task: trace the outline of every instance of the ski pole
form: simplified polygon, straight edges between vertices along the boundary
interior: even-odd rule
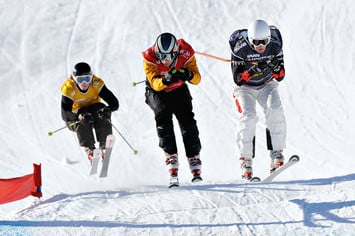
[[[144,83],[146,80],[141,80],[143,81],[133,82],[132,83],[133,88],[134,87],[138,84]]]
[[[219,57],[209,54],[195,51],[195,53],[200,55],[212,58],[218,60],[226,62],[231,62],[231,60]]]
[[[138,150],[134,149],[132,146],[123,135],[112,123],[109,119],[107,119],[108,121],[111,125],[117,132],[126,143],[131,149],[135,155],[138,153]]]
[[[53,134],[66,128],[67,128],[67,125],[64,126],[58,129],[53,131],[49,131],[48,134],[48,136],[52,136]],[[81,121],[74,121],[76,122],[71,122],[69,125],[69,127],[73,126],[79,123]]]

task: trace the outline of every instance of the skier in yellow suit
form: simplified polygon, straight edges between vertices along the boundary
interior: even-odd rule
[[[99,147],[104,151],[106,139],[107,135],[112,134],[111,116],[111,112],[118,110],[119,104],[118,100],[114,94],[107,88],[103,80],[93,74],[90,65],[84,62],[79,62],[74,67],[73,74],[65,80],[61,88],[62,95],[61,104],[61,110],[62,118],[66,123],[69,129],[76,132],[79,143],[84,149],[90,162],[93,157],[93,151],[95,148],[95,139],[93,129],[95,129],[96,139],[99,143]]]

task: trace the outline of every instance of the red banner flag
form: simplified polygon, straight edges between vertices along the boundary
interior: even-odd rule
[[[6,179],[0,179],[0,204],[6,203],[19,200],[31,195],[39,198],[42,197],[41,186],[42,185],[41,180],[41,165],[33,164],[34,169],[33,174],[26,175],[21,177]]]

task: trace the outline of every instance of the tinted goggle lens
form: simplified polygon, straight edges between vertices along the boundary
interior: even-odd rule
[[[79,84],[84,83],[90,83],[92,81],[92,77],[94,76],[91,75],[83,75],[79,76],[74,76],[75,81]]]
[[[268,44],[269,43],[269,39],[265,38],[267,39],[260,39],[262,40],[258,39],[253,39],[252,43],[253,43],[254,46],[264,45],[264,46]]]
[[[163,60],[174,60],[177,55],[177,52],[173,52],[171,53],[157,53],[156,55],[158,59],[162,61]]]

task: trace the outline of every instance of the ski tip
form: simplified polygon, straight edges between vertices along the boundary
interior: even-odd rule
[[[196,179],[192,179],[191,182],[193,183],[197,183],[202,181],[204,179],[200,178],[194,178]]]
[[[298,155],[292,155],[289,159],[289,161],[299,161],[300,159]]]
[[[167,187],[170,188],[179,187],[179,184],[171,184]]]
[[[261,182],[261,179],[258,177],[253,177],[248,181],[251,182]]]
[[[199,175],[197,175],[193,177],[191,181],[193,183],[201,182],[203,180],[201,176]]]

